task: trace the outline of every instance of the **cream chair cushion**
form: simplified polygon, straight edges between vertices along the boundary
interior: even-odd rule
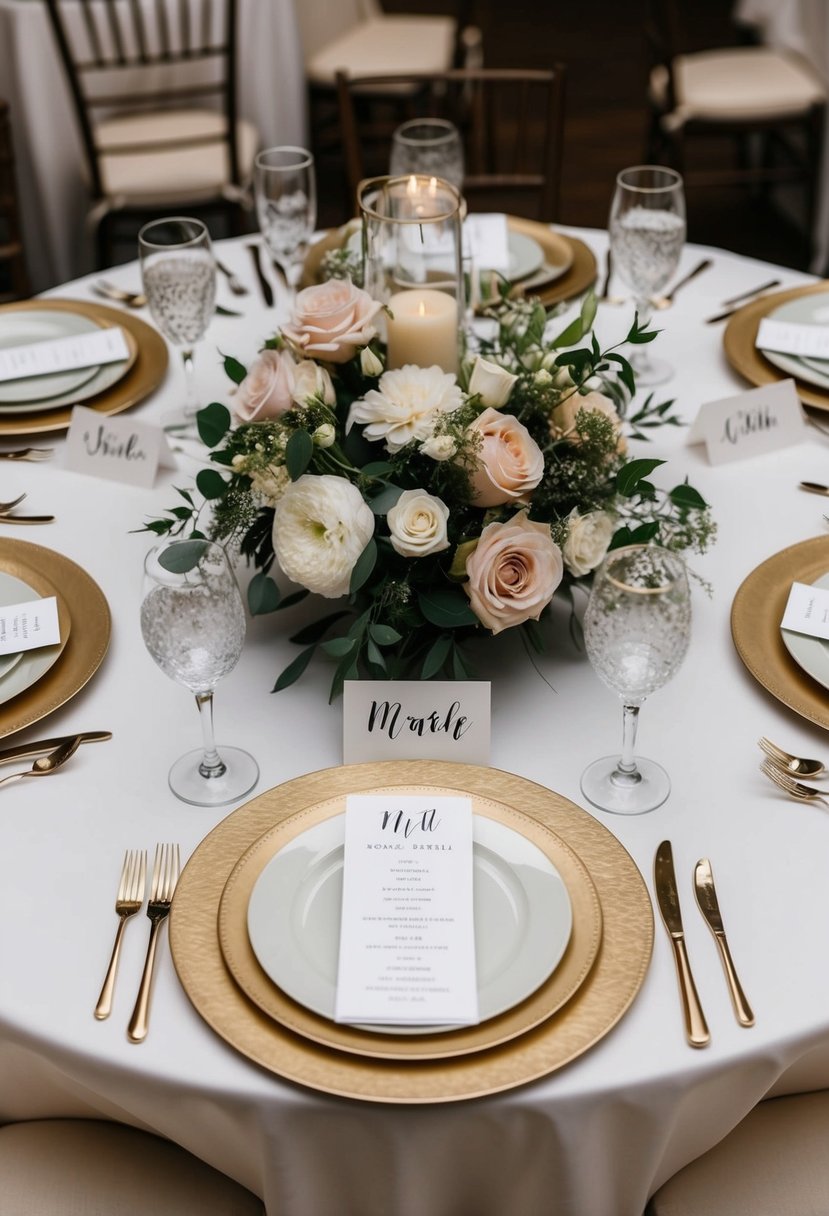
[[[0,1127],[0,1216],[207,1216],[264,1216],[264,1207],[259,1199],[246,1189],[177,1146],[156,1136],[116,1123],[66,1119],[16,1123]]]
[[[680,55],[673,60],[676,109],[662,119],[667,129],[675,129],[690,120],[697,119],[711,122],[774,119],[804,114],[813,105],[826,100],[826,90],[803,60],[763,47],[744,47]],[[665,107],[667,93],[667,71],[657,66],[651,77],[651,98]]]
[[[350,76],[369,75],[415,74],[447,71],[452,66],[456,34],[456,23],[451,17],[392,14],[371,19],[353,28],[309,56],[305,65],[310,83],[334,87],[337,70],[346,71]]]
[[[174,146],[172,141],[220,136],[226,127],[222,114],[195,109],[164,111],[115,117],[100,122],[95,129],[96,142],[101,152],[99,159],[104,193],[122,204],[152,207],[205,201],[222,196],[231,182],[226,146],[222,142],[198,143],[190,147]],[[251,123],[241,119],[237,125],[237,144],[240,172],[243,178],[251,172],[258,145],[258,133]],[[106,148],[135,147],[135,152],[106,155]],[[168,142],[172,144],[166,149],[154,147],[141,150],[140,145]]]
[[[761,1102],[722,1142],[679,1172],[658,1191],[647,1208],[648,1216],[825,1216],[829,1210],[829,1091],[778,1098]]]

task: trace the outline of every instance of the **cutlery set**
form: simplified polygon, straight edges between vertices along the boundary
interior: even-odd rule
[[[678,980],[686,1035],[689,1044],[697,1049],[707,1046],[711,1037],[695,984],[687,951],[671,843],[665,839],[657,848],[654,864],[654,884],[658,906],[672,945]],[[754,1015],[737,976],[725,933],[710,862],[706,857],[697,862],[694,872],[694,888],[697,905],[714,938],[722,964],[736,1018],[742,1027],[754,1026]]]
[[[21,744],[0,750],[0,764],[16,762],[38,757],[30,769],[25,769],[0,779],[0,785],[11,783],[26,777],[51,775],[65,764],[83,743],[103,741],[112,738],[111,731],[95,731]]]
[[[767,757],[761,764],[761,772],[794,800],[809,802],[821,802],[829,807],[829,791],[824,791],[802,782],[798,778],[819,778],[827,775],[827,770],[821,760],[796,756],[783,750],[763,736],[757,743]]]
[[[746,291],[723,302],[723,311],[706,319],[706,324],[714,324],[728,319],[752,298],[757,297],[781,284],[779,279],[774,279],[763,283],[757,287]]]
[[[149,1027],[149,1008],[159,935],[169,913],[180,871],[180,854],[178,844],[156,844],[147,910],[151,926],[145,961],[134,1008],[128,1026],[127,1034],[130,1042],[139,1043],[146,1038]],[[144,903],[147,867],[147,850],[127,850],[123,861],[115,903],[118,925],[109,964],[94,1012],[96,1020],[105,1020],[110,1014],[122,942],[127,919],[140,911]]]

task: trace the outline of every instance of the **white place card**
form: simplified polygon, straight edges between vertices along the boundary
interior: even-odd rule
[[[755,343],[758,349],[829,360],[829,329],[826,325],[783,322],[764,317],[760,323]]]
[[[123,331],[120,327],[111,327],[86,333],[0,349],[0,382],[51,374],[106,364],[128,359],[129,351]]]
[[[64,467],[73,471],[136,486],[153,487],[158,467],[176,467],[175,459],[169,447],[165,433],[158,427],[126,417],[106,417],[87,407],[76,405],[73,410],[65,448]]]
[[[56,596],[51,596],[22,603],[0,607],[0,655],[14,654],[60,643],[60,632]]]
[[[710,463],[717,464],[735,461],[787,447],[804,441],[806,428],[794,381],[789,379],[759,387],[728,398],[706,403],[701,406],[687,437],[687,444],[705,443]]]
[[[780,628],[822,639],[829,640],[829,590],[810,585],[794,582],[791,589]]]
[[[490,756],[490,683],[483,681],[428,681],[347,681],[344,686],[343,719],[343,757],[346,764],[385,760],[424,759],[488,765]]]
[[[509,248],[507,220],[505,214],[493,213],[472,213],[465,218],[463,229],[465,249],[471,255],[474,264],[478,269],[497,270],[506,274],[509,269]]]
[[[388,795],[351,795],[347,797],[341,931],[335,1020],[388,1024],[463,1025],[478,1022],[474,927],[472,814],[471,799],[461,796],[399,795],[391,790]]]

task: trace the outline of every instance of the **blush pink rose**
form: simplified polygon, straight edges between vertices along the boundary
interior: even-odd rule
[[[347,280],[330,280],[298,292],[290,322],[282,328],[283,336],[292,342],[304,356],[334,363],[345,363],[354,356],[358,348],[366,346],[375,335],[376,330],[372,322],[382,306],[367,293]]]
[[[251,366],[236,392],[232,404],[233,411],[242,422],[254,422],[275,418],[294,407],[293,395],[296,377],[296,365],[289,352],[265,349]]]
[[[496,634],[530,619],[537,620],[554,594],[563,576],[563,561],[561,551],[553,541],[548,524],[529,520],[523,510],[506,523],[493,522],[485,527],[476,547],[466,561],[468,580],[464,585],[473,611],[483,625]]]
[[[510,501],[527,501],[529,493],[541,482],[544,470],[543,453],[524,425],[511,415],[504,414],[493,408],[487,408],[470,426],[470,431],[479,433],[482,437],[482,445],[478,457],[478,466],[472,477],[473,499],[477,505],[487,507],[504,504]]]

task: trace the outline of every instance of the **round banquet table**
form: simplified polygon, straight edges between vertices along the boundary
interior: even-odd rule
[[[658,811],[631,819],[593,812],[633,856],[651,890],[654,849],[667,836],[673,843],[691,962],[713,1037],[707,1050],[692,1050],[685,1041],[670,943],[658,916],[652,963],[636,1001],[614,1029],[580,1058],[542,1080],[491,1097],[449,1104],[388,1106],[335,1098],[282,1080],[238,1054],[202,1022],[180,987],[164,940],[146,1043],[132,1045],[125,1032],[146,948],[146,917],[128,925],[112,1017],[100,1024],[91,1015],[115,933],[114,898],[123,850],[178,839],[185,858],[227,812],[183,805],[166,788],[169,763],[199,738],[190,695],[162,675],[145,652],[137,623],[142,561],[151,539],[133,530],[176,501],[172,486],[189,485],[198,466],[186,455],[149,490],[121,486],[61,469],[62,436],[38,436],[58,449],[50,463],[1,465],[3,499],[26,491],[31,511],[55,511],[57,522],[34,530],[0,524],[0,536],[46,544],[76,561],[99,583],[112,609],[110,653],[86,689],[19,739],[109,728],[112,741],[82,747],[60,775],[0,788],[0,961],[0,1120],[91,1114],[135,1124],[170,1138],[258,1193],[275,1215],[502,1216],[640,1216],[648,1196],[670,1175],[715,1144],[764,1096],[829,1086],[829,905],[825,899],[829,830],[825,808],[789,802],[761,777],[756,739],[764,734],[802,755],[828,755],[826,735],[769,696],[743,668],[730,638],[729,611],[737,587],[760,562],[784,547],[827,531],[821,499],[797,491],[800,479],[826,480],[828,439],[810,427],[800,445],[738,463],[709,467],[703,448],[686,446],[687,427],[667,427],[635,450],[669,458],[657,475],[666,486],[688,477],[711,503],[720,529],[717,545],[692,564],[714,591],[695,590],[693,640],[682,670],[642,711],[640,750],[664,762],[674,782],[670,800]],[[620,742],[620,707],[568,640],[565,611],[555,611],[555,647],[534,672],[517,638],[505,634],[478,654],[482,675],[492,680],[492,766],[530,778],[581,804],[578,779],[585,765]],[[341,762],[342,708],[326,704],[330,667],[315,663],[291,690],[272,695],[273,680],[295,653],[287,638],[304,616],[302,606],[251,622],[243,658],[216,693],[217,738],[248,747],[262,766],[259,790]],[[672,309],[659,315],[659,353],[677,366],[668,392],[687,423],[701,405],[745,388],[723,357],[722,326],[702,323],[725,299],[773,277],[767,264],[708,249],[714,265],[680,292]],[[240,304],[220,281],[221,303],[244,310],[244,318],[217,318],[196,357],[203,400],[228,399],[218,351],[249,360],[280,315],[263,307],[243,244],[227,241],[221,255],[252,288]],[[691,871],[702,855],[711,858],[737,969],[756,1014],[756,1027],[744,1030],[735,1021],[714,943],[691,898]],[[134,418],[154,422],[181,397],[181,371],[175,353],[162,388],[134,410]],[[630,308],[603,304],[595,326],[604,344],[621,336],[631,319]],[[111,273],[123,287],[139,287],[134,263]],[[606,234],[581,231],[580,235],[603,261]],[[54,294],[87,298],[90,280],[79,280]],[[774,268],[784,287],[809,282],[805,275]],[[694,266],[702,250],[688,247],[679,272]]]

